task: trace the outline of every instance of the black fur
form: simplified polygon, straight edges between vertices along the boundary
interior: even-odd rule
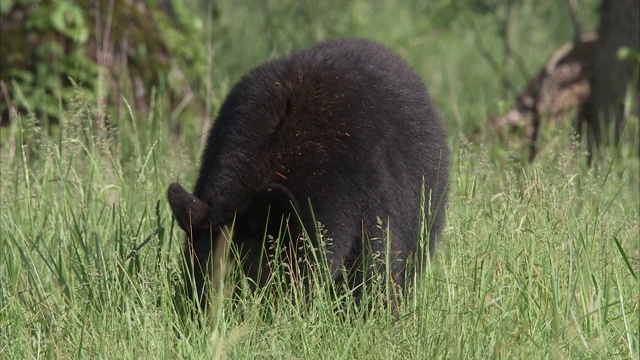
[[[269,233],[278,231],[282,215],[289,216],[291,241],[296,241],[303,226],[315,239],[316,220],[326,228],[326,237],[332,239],[328,249],[331,271],[337,281],[342,265],[348,269],[367,256],[362,243],[385,260],[385,236],[377,220],[389,221],[391,231],[391,265],[393,280],[403,286],[405,262],[417,251],[422,220],[430,226],[429,251],[433,252],[436,240],[444,225],[448,174],[448,152],[445,130],[419,77],[402,59],[380,44],[365,40],[345,39],[325,42],[293,55],[261,65],[244,76],[229,93],[210,132],[193,196],[176,183],[169,186],[169,199],[176,218],[189,237],[188,254],[199,264],[206,264],[211,254],[211,240],[218,237],[221,226],[235,222],[235,242],[243,248],[245,272],[260,286],[268,279],[269,269],[258,264],[264,249],[266,212],[271,207]],[[200,294],[206,286],[206,277],[196,269],[196,286]],[[427,207],[427,219],[421,219],[420,205],[423,185]]]

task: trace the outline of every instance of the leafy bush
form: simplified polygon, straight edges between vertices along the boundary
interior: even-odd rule
[[[74,97],[74,93],[81,89],[93,95],[98,104],[108,105],[111,110],[128,111],[130,106],[134,112],[146,113],[153,93],[163,94],[163,99],[170,109],[199,106],[191,89],[198,86],[205,62],[202,42],[199,38],[198,22],[191,22],[192,16],[181,6],[174,6],[169,1],[117,0],[112,2],[84,0],[17,0],[3,2],[0,11],[3,40],[0,44],[0,77],[4,101],[0,105],[0,122],[8,121],[10,105],[19,111],[32,113],[43,123],[59,118],[61,109]],[[98,113],[104,109],[97,107]],[[122,98],[129,99],[126,104]]]

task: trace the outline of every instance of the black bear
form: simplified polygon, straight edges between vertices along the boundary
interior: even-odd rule
[[[429,239],[428,249],[433,252],[436,240],[444,225],[449,168],[445,129],[418,75],[398,56],[381,44],[363,39],[342,39],[322,43],[290,56],[265,63],[245,75],[229,93],[209,134],[194,192],[190,193],[177,183],[169,185],[168,198],[175,218],[188,237],[185,254],[194,267],[188,273],[201,299],[212,280],[206,273],[217,267],[216,251],[225,251],[226,228],[233,226],[232,244],[238,248],[243,271],[258,286],[265,284],[271,274],[269,259],[280,253],[282,259],[297,255],[300,241],[326,241],[327,266],[335,282],[344,282],[346,273],[354,287],[367,279],[359,269],[365,261],[382,270],[390,269],[390,278],[400,287],[404,286],[406,263],[419,249],[420,239]],[[264,238],[280,236],[282,247],[267,246]],[[283,216],[288,225],[282,237]],[[318,235],[318,223],[322,227],[323,237]]]

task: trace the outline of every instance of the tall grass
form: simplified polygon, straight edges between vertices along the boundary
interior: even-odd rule
[[[414,291],[410,292],[394,317],[372,291],[366,308],[347,305],[345,316],[335,314],[345,300],[317,295],[302,303],[290,297],[271,298],[264,291],[233,301],[227,297],[204,318],[182,318],[173,305],[174,290],[181,280],[179,272],[182,235],[173,224],[165,197],[166,184],[179,177],[192,182],[195,169],[175,147],[166,131],[150,116],[143,131],[131,121],[117,129],[96,128],[90,116],[91,105],[81,100],[64,114],[58,138],[41,135],[28,119],[16,117],[6,135],[13,143],[4,146],[0,166],[2,171],[0,229],[0,352],[3,358],[69,357],[166,358],[432,358],[637,358],[639,351],[638,274],[639,270],[639,160],[630,153],[605,149],[595,167],[586,168],[580,144],[570,141],[569,130],[557,131],[535,164],[523,167],[518,161],[494,160],[487,146],[472,144],[462,136],[454,155],[447,228],[443,239]]]

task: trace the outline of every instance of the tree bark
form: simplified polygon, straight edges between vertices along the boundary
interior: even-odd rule
[[[594,70],[590,79],[591,87],[591,95],[581,111],[581,123],[585,125],[589,143],[590,157],[597,146],[606,139],[613,125],[614,129],[614,142],[619,143],[624,122],[625,106],[624,100],[630,85],[638,87],[637,73],[638,69],[637,55],[630,55],[625,59],[621,59],[618,55],[620,48],[627,47],[635,50],[637,54],[640,41],[640,0],[602,0],[600,10],[600,19],[594,64]]]

